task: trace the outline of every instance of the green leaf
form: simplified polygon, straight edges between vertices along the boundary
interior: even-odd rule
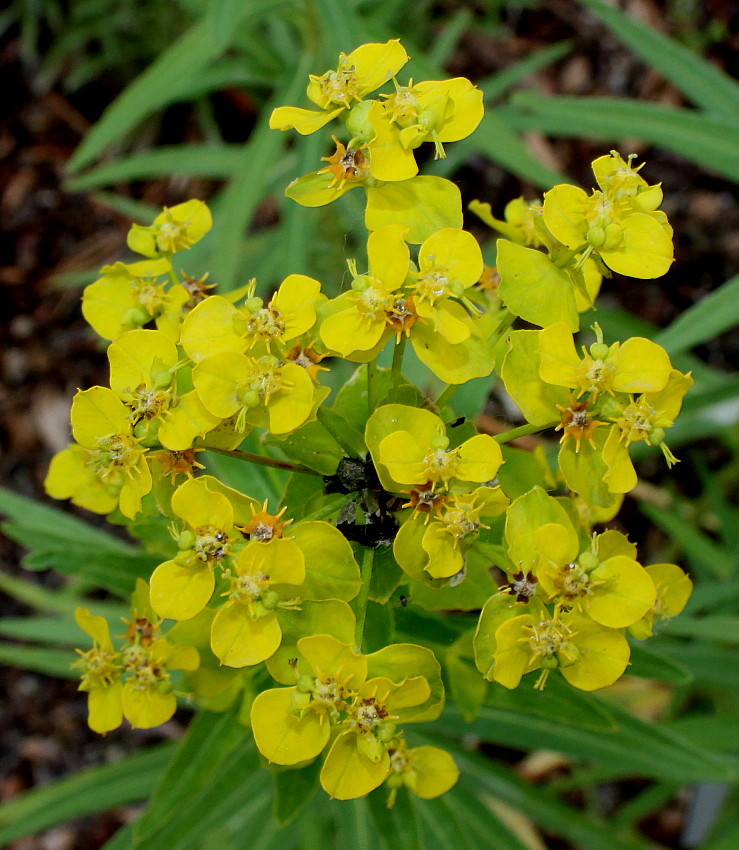
[[[371,817],[386,850],[423,850],[423,838],[416,800],[406,788],[399,789],[393,808],[387,809],[388,792],[386,788],[380,787],[366,798]]]
[[[78,673],[72,670],[71,665],[79,656],[71,652],[39,647],[31,647],[8,643],[0,643],[0,664],[62,678],[73,679],[78,679]]]
[[[661,331],[653,337],[654,342],[662,346],[673,356],[714,338],[739,323],[739,276],[735,276],[714,291],[705,296],[684,312],[667,328]]]
[[[334,808],[334,813],[337,819],[338,842],[336,846],[345,850],[377,850],[377,842],[369,815],[367,803],[365,798],[346,801]]]
[[[739,182],[739,120],[726,117],[706,116],[698,112],[659,103],[647,103],[614,98],[540,96],[533,93],[521,93],[513,96],[514,107],[501,110],[502,119],[508,121],[516,130],[536,130],[547,134],[569,138],[582,137],[613,142],[637,138],[678,153],[709,171]]]
[[[320,760],[316,759],[304,768],[283,770],[277,769],[273,770],[273,785],[274,789],[273,808],[274,817],[279,825],[283,826],[293,820],[311,799],[318,788],[318,779],[321,766]]]
[[[5,802],[0,808],[0,842],[4,845],[23,836],[37,833],[68,820],[145,799],[158,781],[174,750],[174,744],[167,743],[126,757],[115,763],[80,771],[51,785],[26,792]]]
[[[664,625],[661,631],[665,634],[686,637],[692,637],[704,640],[708,640],[735,645],[739,643],[739,617],[714,615],[703,617],[695,617],[683,616],[675,618]]]
[[[557,61],[570,53],[572,48],[571,41],[562,41],[557,43],[543,47],[521,60],[510,65],[503,70],[480,80],[477,86],[483,91],[485,103],[489,103],[503,94],[514,85],[533,73]]]
[[[81,192],[95,188],[123,183],[128,181],[154,178],[175,173],[184,175],[205,177],[215,179],[228,179],[242,165],[244,153],[243,145],[232,144],[226,145],[186,144],[160,147],[154,150],[119,158],[115,162],[107,163],[68,181],[65,185],[66,191]]]
[[[0,512],[22,527],[34,530],[41,538],[50,536],[54,538],[96,548],[125,553],[131,552],[135,548],[56,508],[47,506],[0,487]]]
[[[602,20],[613,33],[625,43],[651,67],[657,69],[697,106],[712,112],[739,117],[739,85],[730,77],[714,65],[703,59],[692,50],[646,25],[643,21],[633,18],[618,8],[604,3],[599,0],[582,0],[583,4]]]
[[[462,793],[482,799],[490,797],[521,811],[527,818],[540,825],[548,832],[567,839],[575,846],[600,850],[647,850],[651,845],[645,839],[621,838],[609,827],[597,822],[591,817],[559,801],[550,792],[538,788],[516,777],[510,769],[484,757],[465,751],[459,744],[443,744],[453,755],[462,773],[458,786]]]
[[[624,776],[643,776],[657,779],[686,781],[722,781],[734,779],[737,773],[736,766],[684,738],[662,727],[639,720],[613,705],[599,707],[617,726],[612,732],[568,725],[566,714],[561,715],[559,724],[553,717],[547,720],[485,705],[473,723],[464,725],[461,714],[456,708],[448,706],[442,718],[433,725],[450,735],[474,734],[487,741],[530,749],[539,748],[553,750],[610,768]]]
[[[6,618],[0,619],[0,635],[18,640],[32,641],[38,643],[47,643],[73,647],[77,647],[83,639],[81,630],[73,621],[54,618],[38,617],[20,617],[18,618]]]
[[[218,57],[229,44],[230,38],[217,44],[213,36],[212,16],[219,15],[216,9],[212,15],[200,20],[169,48],[158,57],[106,110],[67,163],[71,173],[77,172],[90,163],[113,142],[119,141],[131,131],[148,115],[172,101],[172,92],[187,79],[194,79],[210,61]],[[248,16],[253,19],[263,16],[286,4],[289,0],[241,0],[238,19],[232,19],[230,37],[234,35],[237,23]],[[233,0],[217,0],[217,7],[229,7]]]
[[[672,542],[688,555],[693,565],[698,567],[706,577],[720,577],[727,578],[734,573],[734,562],[731,553],[716,544],[706,535],[693,526],[675,506],[669,509],[663,508],[643,501],[639,506],[642,513],[668,534]],[[668,442],[671,446],[673,442],[668,436]]]
[[[194,796],[210,787],[224,763],[247,737],[247,732],[236,722],[233,712],[218,714],[200,711],[194,718],[165,772],[153,793],[149,804],[136,829],[136,847],[152,846],[151,842],[179,812],[187,810]]]
[[[648,646],[632,641],[631,650],[630,665],[627,670],[628,674],[644,678],[670,682],[679,685],[688,685],[694,681],[694,676],[685,666],[671,659]]]

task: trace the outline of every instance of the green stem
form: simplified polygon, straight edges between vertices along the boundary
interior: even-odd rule
[[[207,450],[213,452],[237,458],[238,459],[268,467],[285,470],[291,472],[298,472],[323,477],[321,473],[315,470],[277,459],[267,457],[238,449],[228,450],[211,447],[207,447]]]
[[[168,276],[170,280],[173,285],[178,286],[182,284],[172,268],[170,268],[168,272]]]
[[[323,506],[315,511],[300,519],[300,522],[316,521],[326,519],[339,511],[341,506],[346,501],[346,497],[340,494],[336,494],[337,498],[331,500],[329,504]]]
[[[392,391],[393,397],[396,397],[399,388],[402,382],[402,369],[404,353],[407,340],[407,336],[403,336],[395,345],[393,352],[393,356],[391,370]]]
[[[551,427],[554,423],[549,425],[541,426],[526,424],[497,435],[493,437],[499,444],[504,444],[521,437],[539,432]]]
[[[449,384],[439,395],[435,403],[440,412],[449,402],[461,385],[455,384]]]
[[[354,431],[348,423],[340,417],[337,418],[328,410],[322,406],[317,407],[317,418],[333,438],[344,451],[347,456],[356,459],[362,459],[362,453],[354,446],[363,440],[361,435]],[[352,443],[352,436],[355,438]],[[353,430],[354,434],[350,434]]]
[[[370,548],[366,548],[364,554],[361,569],[361,580],[362,584],[358,595],[355,600],[356,629],[355,634],[355,643],[358,651],[362,652],[362,645],[367,606],[373,566],[374,554],[374,550]]]
[[[378,372],[376,360],[372,360],[367,365],[367,379],[368,401],[368,415],[370,415],[374,412],[377,402],[377,386]]]

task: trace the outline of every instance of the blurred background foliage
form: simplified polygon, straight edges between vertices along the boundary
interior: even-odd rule
[[[739,316],[739,85],[735,83],[739,12],[721,0],[629,0],[624,9],[600,0],[371,0],[14,0],[0,15],[9,106],[0,137],[4,246],[15,252],[0,269],[4,334],[1,471],[10,488],[0,496],[5,528],[0,660],[14,669],[4,677],[8,751],[0,812],[0,843],[24,850],[46,847],[95,848],[104,845],[112,850],[156,844],[169,850],[241,847],[243,832],[260,837],[253,847],[460,848],[634,850],[656,847],[732,850],[738,846],[739,682],[735,660],[739,636],[738,556],[739,390],[735,325]],[[49,455],[67,442],[68,405],[75,388],[106,382],[105,361],[79,318],[79,287],[94,279],[98,266],[122,258],[128,221],[148,222],[159,208],[197,195],[212,204],[216,227],[183,261],[187,272],[207,270],[223,290],[256,276],[265,294],[292,271],[318,276],[330,293],[341,288],[346,257],[362,258],[362,203],[353,192],[326,208],[305,211],[283,197],[284,186],[329,153],[322,134],[304,137],[267,130],[269,111],[278,104],[304,105],[306,75],[332,67],[340,50],[399,36],[413,58],[405,70],[416,79],[466,75],[483,89],[488,113],[477,132],[425,167],[458,183],[466,200],[488,200],[499,217],[507,201],[522,193],[530,199],[563,179],[590,187],[589,161],[612,147],[645,158],[648,182],[663,181],[666,211],[676,230],[676,264],[661,281],[607,281],[597,319],[609,338],[645,335],[666,346],[676,367],[697,378],[669,442],[683,461],[670,476],[652,454],[640,466],[641,483],[627,501],[617,526],[638,543],[645,562],[673,560],[689,569],[697,587],[687,612],[634,655],[633,677],[597,697],[558,691],[516,697],[493,688],[473,724],[450,709],[434,729],[459,760],[464,779],[447,798],[414,806],[404,797],[390,814],[379,797],[333,807],[309,797],[310,777],[275,773],[273,787],[232,716],[201,715],[177,746],[187,714],[161,731],[111,734],[102,742],[89,736],[68,665],[79,637],[70,612],[93,591],[98,612],[116,621],[134,576],[150,572],[152,561],[138,546],[37,501]],[[486,379],[458,394],[466,413],[482,409],[495,428],[518,423],[501,388]],[[470,673],[452,628],[443,650],[449,687]],[[471,216],[468,222],[493,262],[491,234]],[[421,632],[425,623],[397,616],[397,634]],[[248,484],[268,496],[275,481],[252,479]],[[150,807],[136,824],[128,823],[153,791]],[[23,572],[11,567],[20,551],[26,553]],[[109,761],[51,784],[59,775]]]

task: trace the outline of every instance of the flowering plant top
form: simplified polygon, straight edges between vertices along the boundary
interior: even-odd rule
[[[349,284],[332,298],[319,281],[300,273],[287,276],[271,296],[257,295],[256,280],[220,295],[206,279],[177,274],[177,255],[208,235],[212,216],[197,199],[164,210],[148,227],[132,226],[127,245],[145,259],[105,267],[83,295],[83,312],[97,334],[109,341],[110,385],[78,391],[71,412],[74,442],[53,459],[45,484],[49,494],[131,526],[165,516],[169,535],[155,545],[161,560],[147,581],[138,581],[127,631],[117,644],[104,620],[79,609],[76,620],[94,643],[77,661],[92,729],[104,733],[127,719],[134,727],[153,727],[173,716],[179,695],[213,711],[239,703],[261,753],[270,763],[290,767],[321,758],[320,783],[331,797],[350,800],[386,784],[389,805],[403,785],[422,798],[438,797],[457,781],[454,759],[437,746],[410,746],[405,728],[440,716],[450,681],[470,715],[483,703],[488,681],[505,688],[544,687],[551,674],[586,692],[613,684],[628,668],[631,637],[642,640],[686,605],[691,582],[676,564],[642,565],[627,535],[603,528],[638,481],[628,450],[636,441],[660,448],[669,466],[677,462],[665,441],[693,379],[673,368],[666,351],[647,339],[607,340],[596,323],[593,342],[577,350],[580,314],[595,303],[603,279],[617,273],[648,279],[666,273],[672,260],[671,228],[660,210],[661,187],[648,184],[632,161],[614,152],[592,163],[597,190],[557,185],[538,201],[512,200],[498,220],[487,203],[473,202],[471,208],[498,233],[496,267],[486,266],[476,238],[462,228],[461,198],[454,183],[419,174],[414,152],[429,142],[436,157],[476,129],[483,115],[482,95],[467,79],[398,82],[407,55],[398,40],[341,53],[336,68],[310,78],[306,95],[315,108],[280,106],[269,119],[273,129],[331,133],[337,150],[287,187],[286,195],[306,207],[325,205],[358,188],[366,192],[367,267],[348,257]],[[455,415],[453,395],[467,380],[500,377],[527,424],[492,437]],[[208,469],[209,452],[287,470],[293,476],[279,505],[229,487]],[[450,610],[480,612],[478,618],[453,620],[460,636],[451,648],[410,634],[396,600],[438,626]],[[506,445],[518,435],[551,429],[561,434],[556,465]],[[422,362],[447,388],[434,400],[402,374],[407,342]],[[334,396],[322,379],[339,358],[357,365],[352,380]],[[281,459],[239,448],[253,432],[283,450]],[[390,627],[379,642],[373,619],[382,605]],[[392,368],[379,368],[377,357],[391,347]],[[536,329],[513,329],[520,318]]]

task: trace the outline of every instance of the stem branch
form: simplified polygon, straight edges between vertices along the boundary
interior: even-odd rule
[[[207,447],[208,451],[229,456],[252,463],[268,467],[285,470],[291,472],[298,472],[323,477],[321,473],[315,470],[277,459],[267,457],[238,449],[228,450],[211,447]]]
[[[355,643],[358,651],[362,652],[362,645],[367,606],[373,566],[374,554],[374,550],[370,548],[366,548],[364,552],[361,569],[361,579],[362,583],[361,588],[355,602],[356,625],[355,638]]]

